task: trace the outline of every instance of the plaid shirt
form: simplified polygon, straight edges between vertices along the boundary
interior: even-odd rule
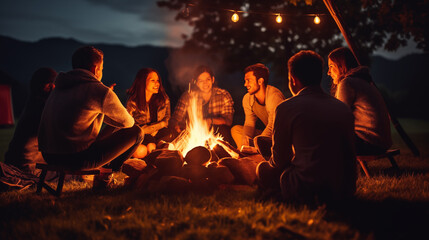
[[[208,114],[207,115],[203,115],[203,119],[216,118],[220,117],[225,119],[232,123],[233,116],[234,112],[233,104],[234,104],[233,100],[229,92],[223,89],[213,87],[211,97],[208,103],[208,107],[207,111],[202,111]],[[182,128],[184,127],[188,118],[187,110],[189,105],[190,96],[188,92],[184,92],[180,98],[176,106],[171,120],[178,124]]]
[[[143,129],[145,134],[156,134],[158,130],[162,128],[167,126],[170,118],[170,100],[167,98],[164,103],[158,107],[157,112],[157,122],[151,123],[150,114],[148,110],[144,111],[139,109],[134,101],[128,100],[126,106],[128,112],[132,115],[135,120],[135,123]]]

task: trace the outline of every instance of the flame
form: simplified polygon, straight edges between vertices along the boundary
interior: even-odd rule
[[[192,149],[198,146],[202,146],[207,147],[211,149],[218,143],[217,140],[221,140],[224,138],[219,134],[214,134],[213,128],[209,128],[209,125],[203,120],[202,115],[202,104],[198,104],[199,100],[195,93],[190,93],[190,102],[187,112],[188,110],[189,121],[187,125],[185,130],[170,144],[169,149],[174,149],[180,151],[184,157],[191,149]]]

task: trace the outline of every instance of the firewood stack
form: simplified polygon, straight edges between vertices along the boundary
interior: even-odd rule
[[[149,154],[144,160],[138,159],[129,159],[123,164],[122,171],[127,175],[125,184],[131,188],[143,191],[153,192],[176,193],[185,193],[190,191],[199,192],[209,192],[219,188],[222,185],[236,184],[243,185],[253,185],[256,180],[256,166],[263,158],[258,156],[250,158],[246,157],[233,158],[223,147],[231,147],[224,144],[219,144],[211,150],[206,147],[200,146],[194,148],[188,152],[184,158],[180,152],[176,150],[158,149]]]

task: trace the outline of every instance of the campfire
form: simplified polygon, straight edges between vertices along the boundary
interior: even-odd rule
[[[187,123],[186,129],[171,143],[168,149],[171,150],[178,150],[184,157],[191,150],[196,147],[201,146],[208,148],[210,150],[217,149],[225,151],[229,156],[235,158],[241,157],[237,150],[232,147],[231,145],[224,141],[223,142],[223,137],[212,128],[203,120],[202,105],[198,103],[198,97],[194,94],[191,93],[190,102],[188,109],[189,120]]]
[[[199,104],[197,96],[191,95],[188,111],[189,120],[185,130],[175,139],[168,145],[168,149],[158,149],[149,154],[145,159],[143,166],[140,160],[129,160],[123,165],[122,170],[128,176],[126,181],[128,185],[135,184],[137,187],[146,191],[177,193],[182,193],[188,191],[211,191],[224,184],[241,184],[252,185],[256,179],[256,165],[261,160],[248,158],[227,142],[223,140],[222,136],[209,126],[207,122],[203,120],[202,108],[202,104]]]

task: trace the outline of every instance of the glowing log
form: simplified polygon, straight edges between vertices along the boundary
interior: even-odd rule
[[[185,157],[184,160],[187,164],[194,165],[203,165],[211,160],[211,151],[206,148],[201,146],[197,146],[188,152]]]

